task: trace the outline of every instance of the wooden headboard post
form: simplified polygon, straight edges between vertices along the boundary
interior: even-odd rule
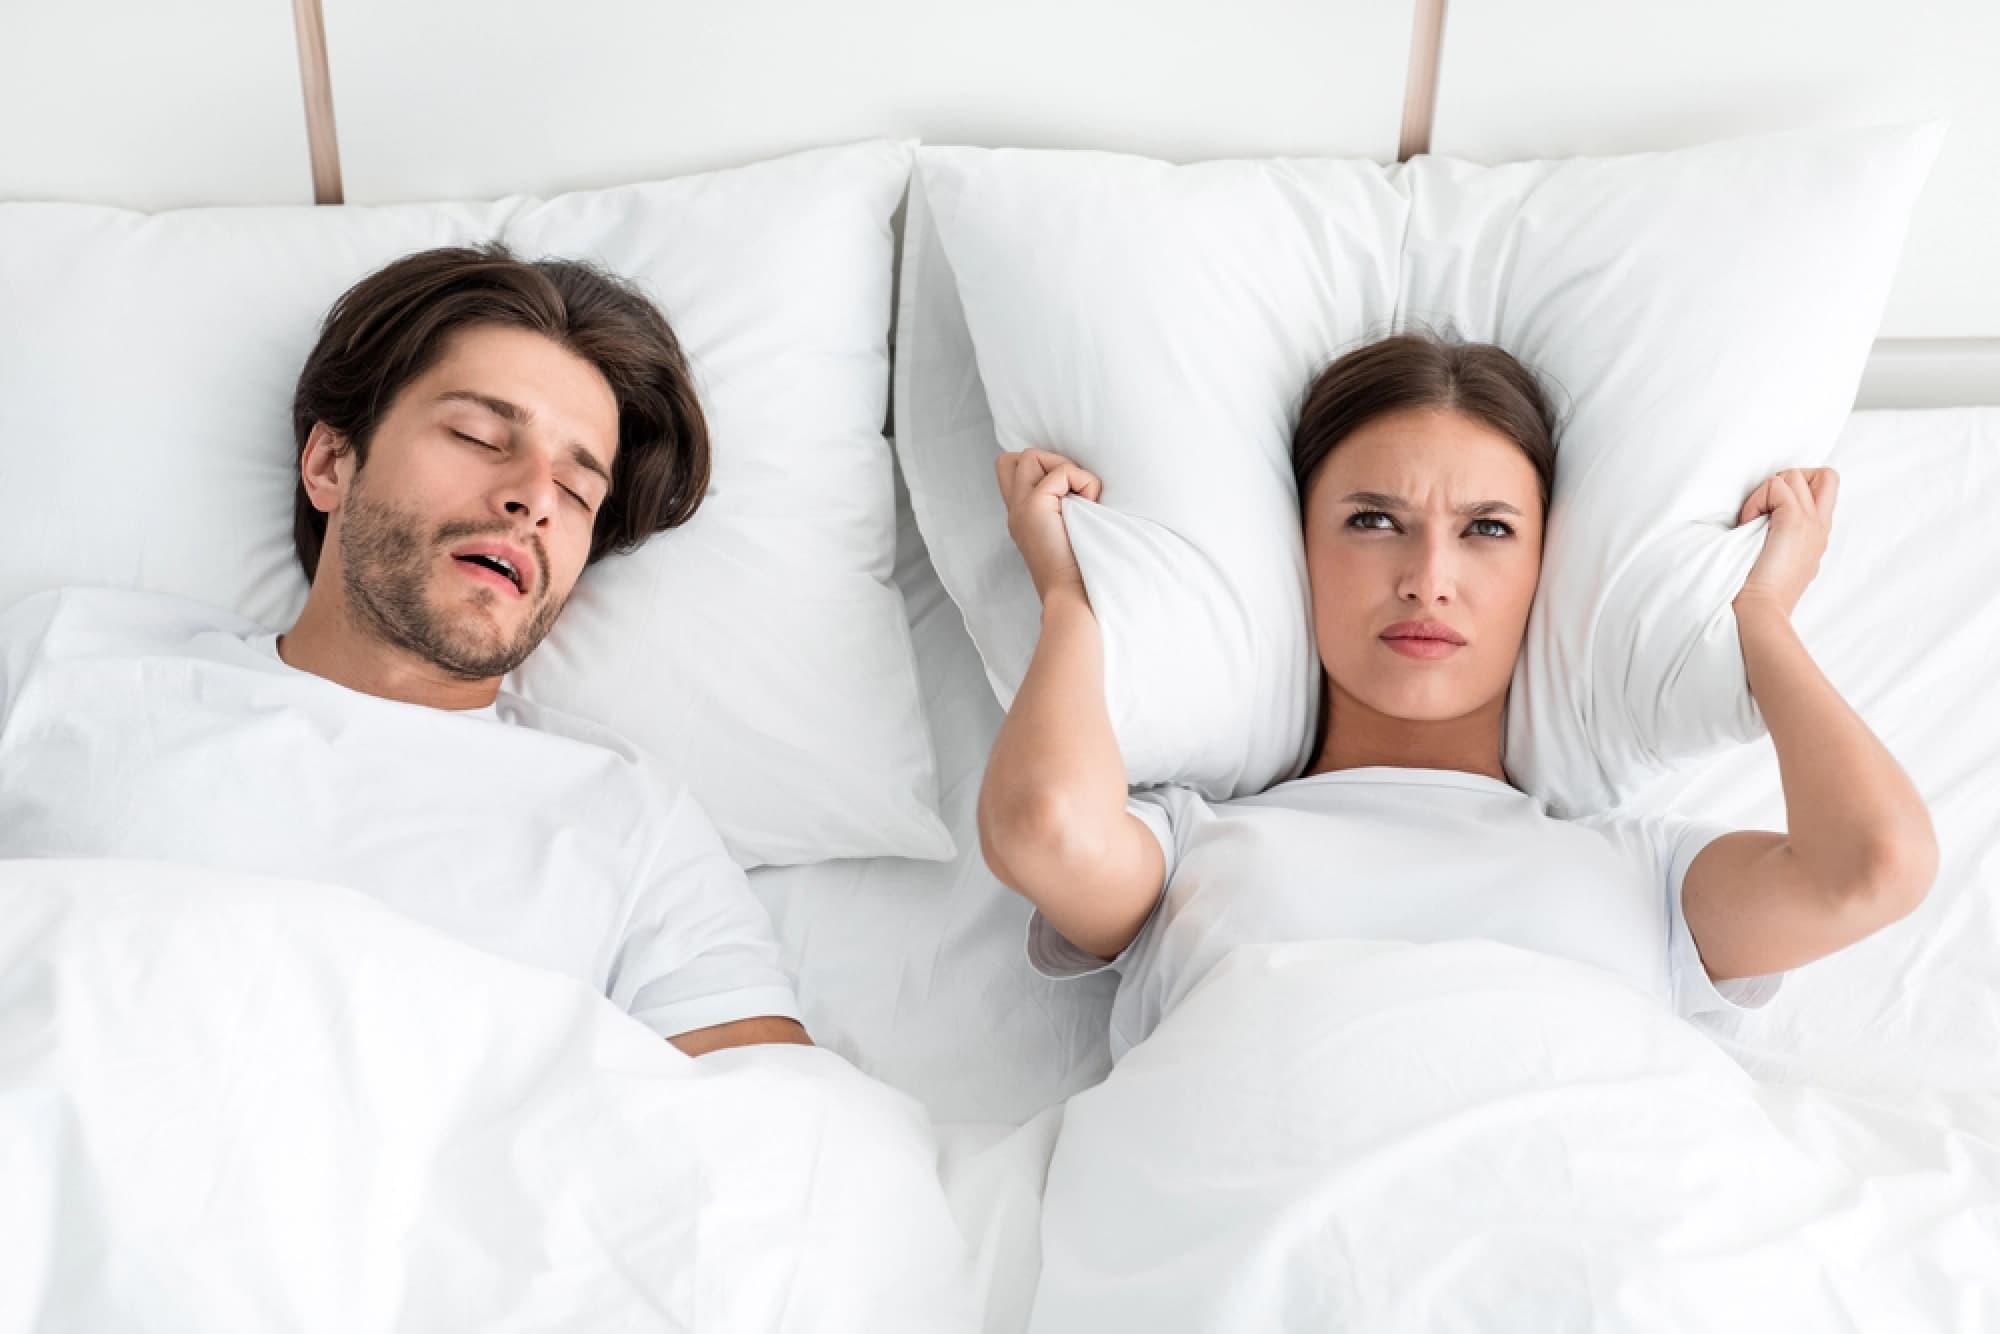
[[[332,90],[320,0],[294,0],[293,5],[315,204],[340,204],[343,198],[337,139],[335,131]]]

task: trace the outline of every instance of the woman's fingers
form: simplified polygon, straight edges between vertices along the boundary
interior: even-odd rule
[[[1059,496],[1074,493],[1094,501],[1101,497],[1101,481],[1093,474],[1061,455],[1049,451],[1029,449],[999,455],[996,461],[996,476],[1003,499],[1010,508],[1039,493]]]
[[[1072,461],[1060,455],[1048,455],[1051,466],[1059,466],[1067,480],[1069,491],[1094,501],[1098,499],[1101,492],[1101,481],[1096,475]]]
[[[995,464],[996,479],[1003,501],[1011,501],[1013,493],[1013,483],[1014,475],[1019,466],[1021,455],[1016,452],[1003,452],[996,457]]]
[[[1772,480],[1771,511],[1774,515],[1782,508],[1800,504],[1794,484],[1795,469],[1776,474]]]
[[[1814,514],[1824,517],[1837,499],[1839,479],[1837,471],[1829,467],[1806,469],[1787,469],[1784,475],[1795,498]]]
[[[1010,508],[1020,503],[1034,493],[1048,474],[1047,465],[1037,451],[1027,450],[1014,455],[1015,461],[1011,478],[1004,491],[1004,498]]]
[[[1769,512],[1770,506],[1769,494],[1772,482],[1768,479],[1753,489],[1741,508],[1737,522],[1739,526]]]
[[[1095,501],[1101,489],[1098,479],[1091,473],[1073,464],[1064,463],[1046,473],[1034,489],[1045,494],[1053,494],[1059,497],[1066,494],[1076,494]]]
[[[1074,479],[1067,469],[1056,469],[1045,474],[1033,490],[1035,494],[1044,497],[1058,499],[1075,491]]]
[[[1014,490],[1012,501],[1017,504],[1030,496],[1041,486],[1047,475],[1047,470],[1039,460],[1030,454],[1024,457],[1016,472]]]
[[[1830,522],[1833,507],[1838,499],[1839,479],[1836,470],[1829,468],[1802,469],[1793,468],[1774,473],[1750,493],[1739,511],[1738,526],[1787,506],[1794,506],[1825,523]]]

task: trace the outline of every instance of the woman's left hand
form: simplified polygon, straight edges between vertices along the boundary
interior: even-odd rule
[[[1788,617],[1818,570],[1828,539],[1839,489],[1839,476],[1832,468],[1786,469],[1760,484],[1747,498],[1739,514],[1738,526],[1764,514],[1771,517],[1765,544],[1735,601],[1765,602],[1780,607]]]

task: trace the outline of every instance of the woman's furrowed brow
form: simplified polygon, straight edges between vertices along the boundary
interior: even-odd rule
[[[1406,510],[1410,508],[1408,502],[1399,497],[1384,493],[1356,492],[1343,497],[1342,503],[1354,503],[1386,511]],[[1482,517],[1494,514],[1503,514],[1520,517],[1521,511],[1509,503],[1495,500],[1488,500],[1459,505],[1455,512],[1464,517]]]

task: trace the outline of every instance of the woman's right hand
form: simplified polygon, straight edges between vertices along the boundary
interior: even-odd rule
[[[1088,599],[1063,519],[1063,497],[1075,494],[1095,502],[1102,491],[1099,478],[1059,454],[1032,449],[1000,455],[995,468],[1012,538],[1025,560],[1043,607],[1032,659],[1005,714],[982,777],[976,813],[982,854],[997,879],[1033,902],[1056,932],[1084,952],[1109,961],[1130,944],[1154,908],[1166,876],[1160,840],[1126,808],[1128,780],[1105,697],[1103,634]]]
[[[1095,502],[1101,497],[1101,479],[1061,455],[1045,450],[1030,449],[1001,454],[996,461],[996,476],[1007,511],[1009,533],[1027,565],[1038,595],[1045,603],[1052,592],[1065,588],[1083,593],[1084,585],[1062,517],[1061,499],[1072,493]]]

